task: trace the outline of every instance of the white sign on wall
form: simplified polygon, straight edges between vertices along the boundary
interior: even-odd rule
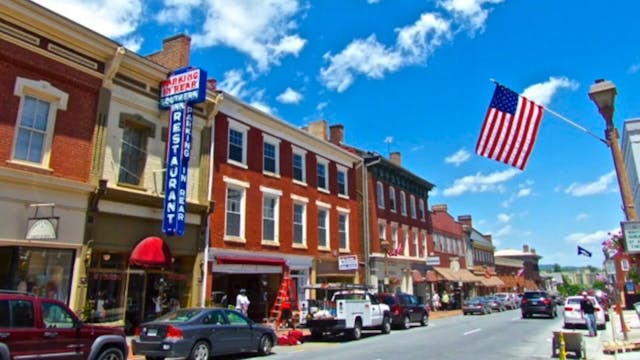
[[[357,255],[346,255],[342,256],[339,256],[338,259],[339,270],[341,271],[350,270],[357,270],[358,268],[358,259]]]
[[[621,223],[624,236],[626,244],[626,249],[629,254],[640,253],[640,221],[627,221]]]

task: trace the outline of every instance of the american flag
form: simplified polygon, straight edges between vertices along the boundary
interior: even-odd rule
[[[481,132],[476,147],[476,154],[508,164],[523,170],[531,154],[538,132],[543,112],[543,107],[521,96],[502,85],[497,84],[483,124]]]
[[[520,277],[524,276],[525,268],[523,267],[524,268],[520,268],[517,273],[517,276]]]

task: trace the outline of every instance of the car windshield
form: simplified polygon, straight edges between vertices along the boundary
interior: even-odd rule
[[[524,297],[528,299],[534,298],[538,298],[546,296],[545,295],[545,293],[539,292],[529,292],[524,294]]]
[[[174,311],[161,316],[154,320],[158,322],[169,322],[173,323],[180,322],[184,322],[188,321],[202,313],[203,309],[179,309],[181,310]]]

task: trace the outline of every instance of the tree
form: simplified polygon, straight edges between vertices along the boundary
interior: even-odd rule
[[[554,263],[553,266],[553,272],[561,272],[562,270],[562,268],[558,263]]]

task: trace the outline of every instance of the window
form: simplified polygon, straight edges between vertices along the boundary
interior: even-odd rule
[[[424,257],[430,256],[429,255],[428,248],[427,233],[424,231],[421,232],[422,240],[422,245],[423,251],[422,253]]]
[[[317,158],[317,185],[319,189],[328,191],[328,163],[325,159]]]
[[[20,97],[17,125],[14,136],[14,144],[12,158],[17,161],[24,162],[43,167],[49,167],[51,147],[56,118],[58,110],[67,110],[68,95],[45,81],[38,81],[17,77],[13,95]]]
[[[395,188],[391,187],[389,187],[389,198],[390,208],[392,212],[396,212],[396,195]]]
[[[120,160],[120,168],[118,182],[121,183],[135,185],[142,185],[142,178],[145,166],[147,155],[146,151],[147,143],[148,128],[144,127],[139,123],[132,121],[125,121],[124,124]]]
[[[396,249],[398,246],[398,228],[396,224],[392,224],[391,227],[392,244],[392,249]]]
[[[377,206],[380,208],[384,208],[384,192],[383,185],[381,182],[377,182],[376,185],[376,190]]]
[[[240,326],[249,326],[249,321],[240,314],[236,312],[231,311],[227,311],[226,313],[228,320],[231,325]]]
[[[413,239],[414,251],[414,255],[415,257],[419,257],[420,256],[420,252],[418,235],[417,231],[413,231]]]
[[[423,199],[419,199],[419,218],[421,221],[425,221],[425,203]]]
[[[58,304],[50,303],[42,303],[42,307],[43,321],[46,328],[64,328],[69,329],[75,326],[74,318],[69,314],[67,310]]]
[[[417,215],[416,214],[416,203],[414,195],[410,195],[410,208],[411,214],[410,212],[411,218],[415,219]]]
[[[303,150],[294,147],[293,152],[293,157],[292,161],[293,167],[293,177],[294,181],[297,181],[301,183],[306,183],[305,168],[305,160],[306,152]]]
[[[278,214],[278,196],[270,194],[263,194],[263,219],[262,240],[270,242],[278,242],[278,233],[277,229],[278,221],[277,222]]]
[[[231,179],[225,176],[223,179],[227,184],[226,205],[225,236],[225,240],[238,241],[244,241],[245,235],[245,218],[246,196],[246,190],[249,186],[249,184],[239,180]]]
[[[406,216],[407,214],[406,199],[406,195],[404,191],[401,191],[400,194],[400,202],[401,214]]]
[[[318,247],[322,249],[329,249],[328,238],[329,220],[328,216],[329,212],[326,208],[318,208]]]
[[[306,203],[295,201],[293,207],[293,245],[306,245]]]
[[[379,231],[379,237],[380,241],[385,241],[386,239],[386,225],[384,221],[385,220],[380,220],[379,224],[378,222]]]
[[[409,254],[410,247],[409,246],[409,231],[407,227],[404,227],[403,230],[403,238],[402,255],[404,256],[408,256]]]
[[[348,224],[349,214],[340,210],[338,217],[338,223],[339,245],[340,250],[349,250],[349,237],[348,232],[349,228]]]
[[[337,174],[337,178],[338,192],[339,195],[348,196],[347,179],[347,169],[340,166],[338,166]]]
[[[245,167],[247,163],[247,134],[249,127],[229,118],[228,145],[228,162]]]
[[[267,135],[263,133],[263,172],[270,174],[279,174],[279,147],[280,141],[277,139]]]
[[[34,311],[32,302],[25,300],[2,300],[0,303],[0,328],[35,328],[34,319]]]

